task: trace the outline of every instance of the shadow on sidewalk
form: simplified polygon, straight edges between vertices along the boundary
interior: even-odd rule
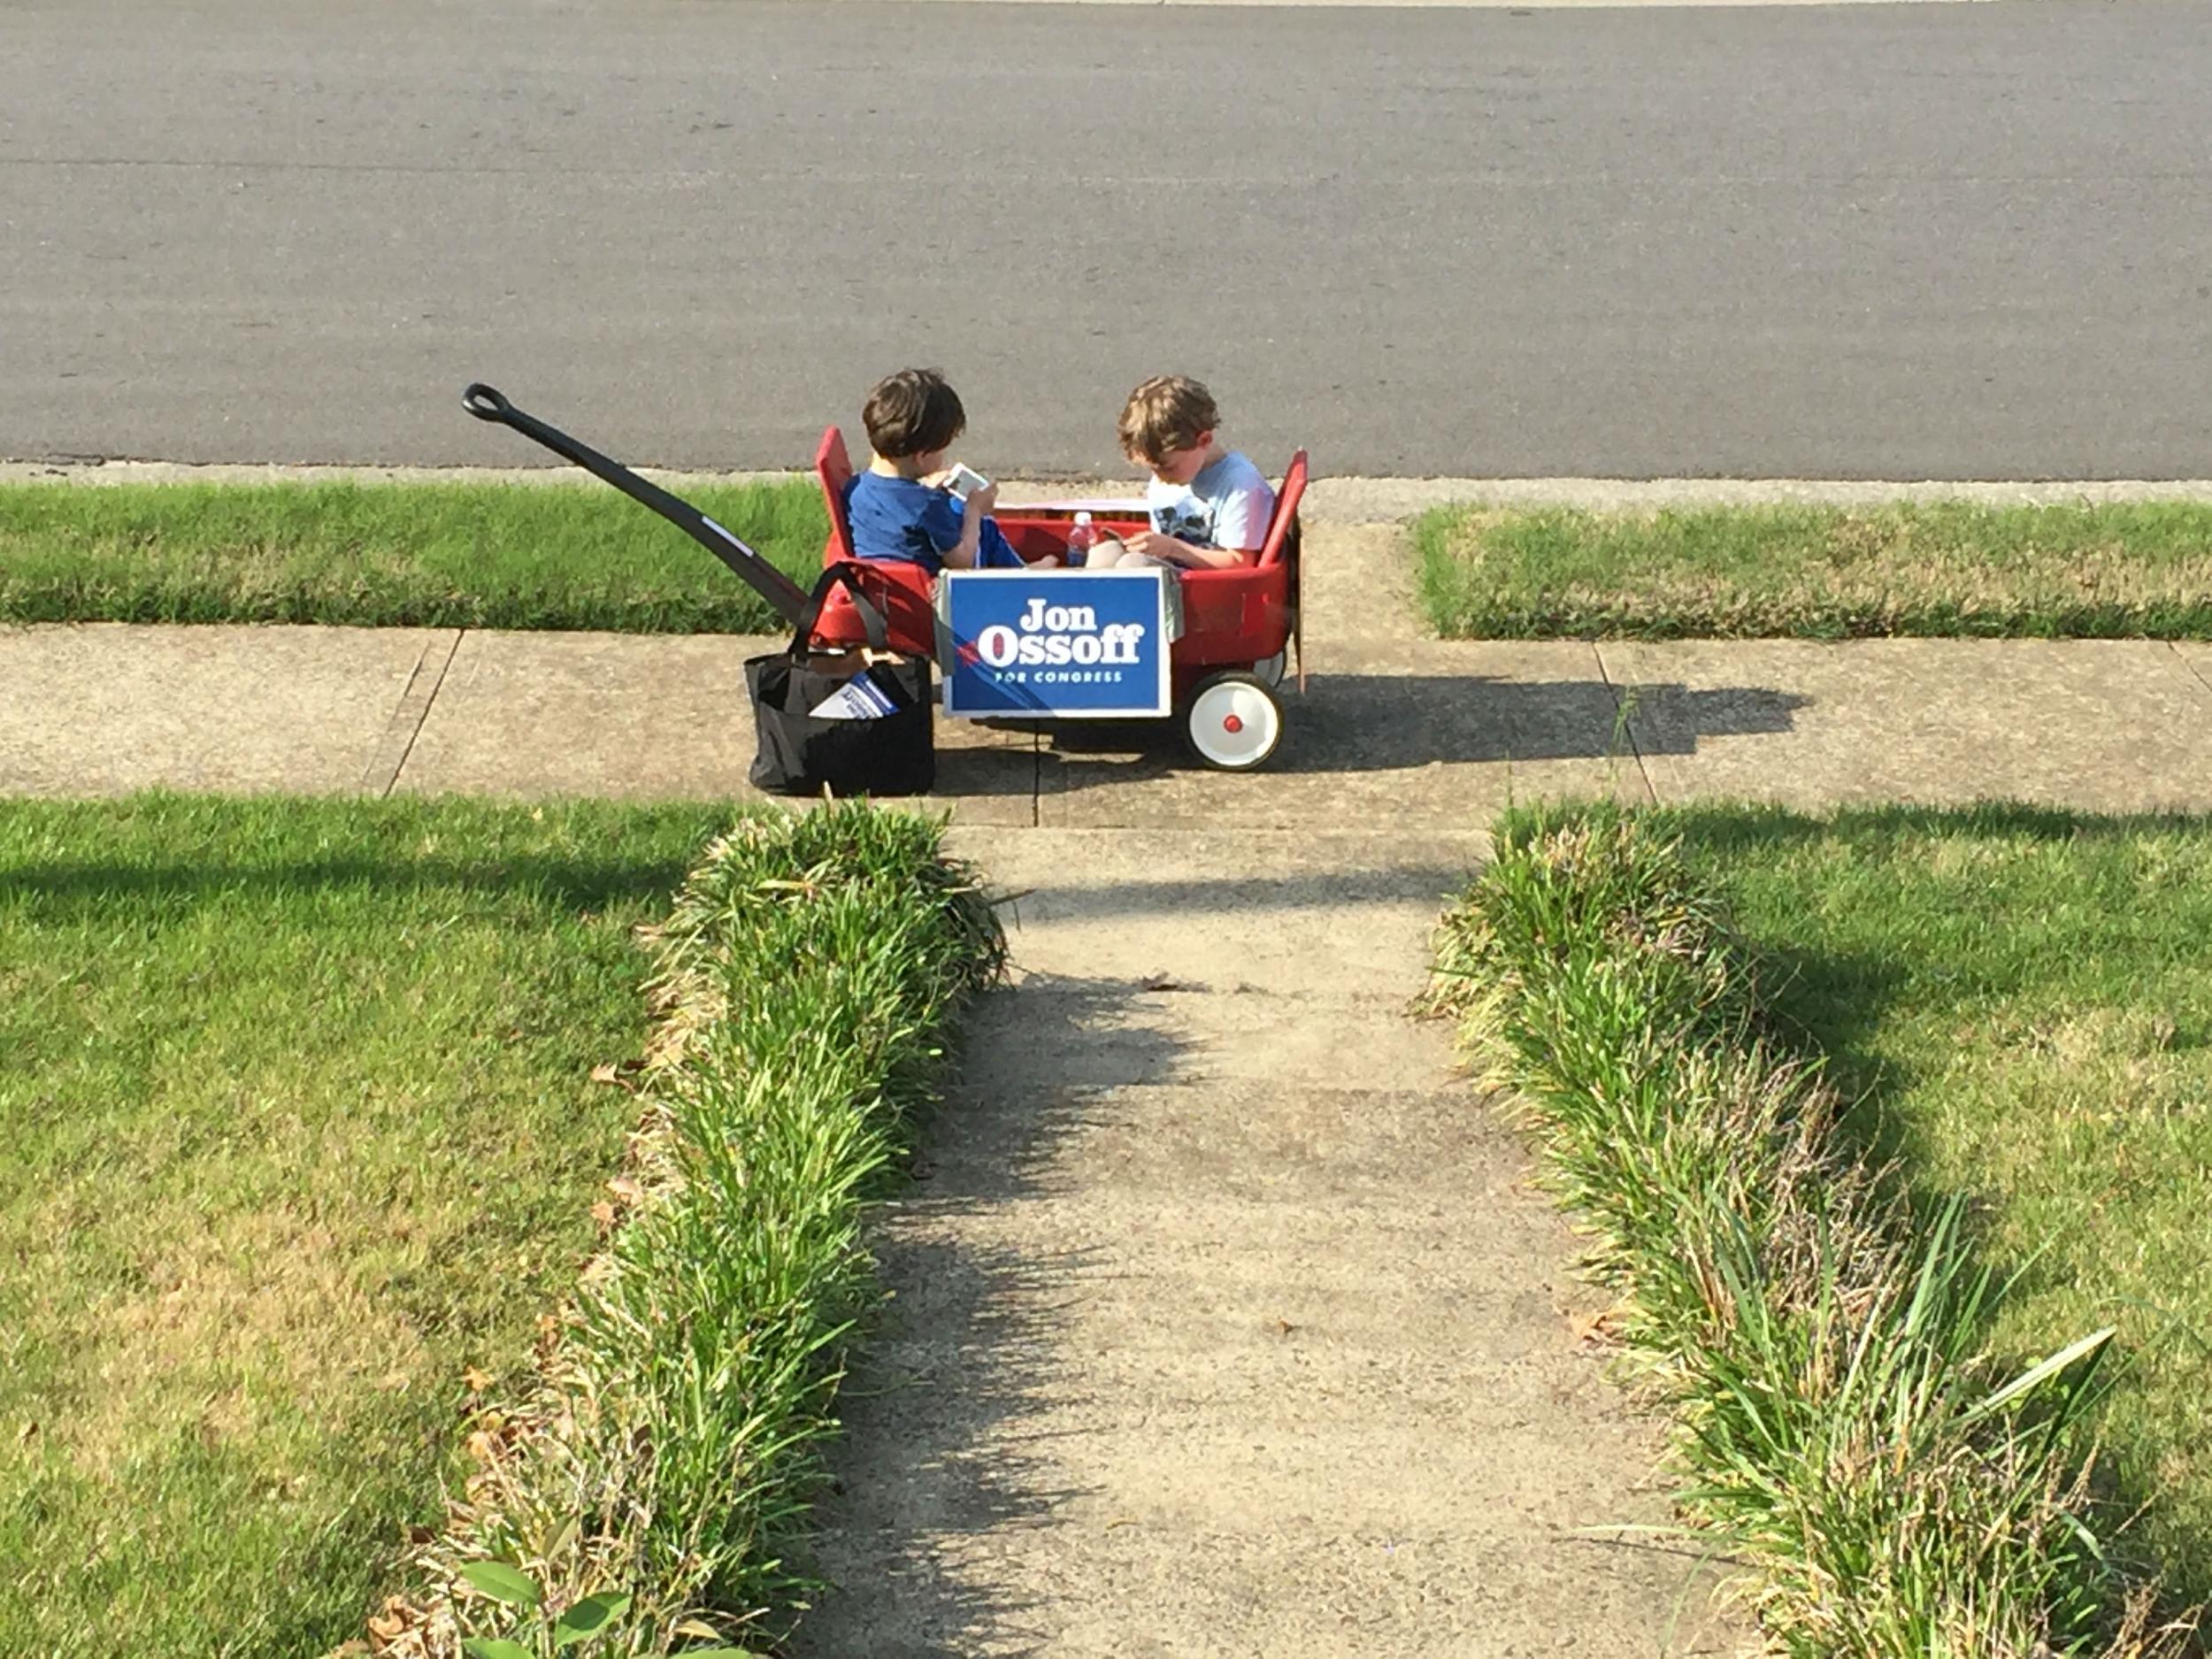
[[[1068,1142],[1092,1123],[1092,1102],[1117,1087],[1171,1082],[1184,1066],[1183,1042],[1161,1024],[1161,1001],[1135,981],[1031,976],[1021,987],[987,997],[968,1024],[965,1077],[926,1139],[913,1182],[877,1215],[871,1235],[892,1301],[860,1340],[841,1401],[846,1436],[828,1455],[835,1488],[821,1506],[813,1570],[833,1584],[784,1649],[794,1659],[963,1659],[986,1647],[1002,1652],[1045,1640],[1041,1595],[1009,1581],[1010,1540],[1024,1529],[1050,1525],[1063,1506],[1087,1494],[1056,1479],[1049,1435],[1025,1420],[1083,1397],[1082,1357],[1067,1340],[1061,1315],[1110,1263],[1104,1250],[1054,1248],[1049,1217],[1024,1212],[1068,1188]]]
[[[1120,919],[1147,915],[1194,917],[1205,912],[1231,915],[1257,911],[1341,910],[1361,905],[1430,904],[1440,911],[1481,874],[1482,864],[1471,857],[1452,862],[1426,861],[1379,867],[1325,870],[1307,874],[1214,876],[1184,881],[1116,879],[1056,883],[1048,895],[1023,895],[1012,902],[1009,924]]]
[[[1811,703],[1808,695],[1765,687],[1694,688],[1677,683],[1617,687],[1603,680],[1530,681],[1479,675],[1314,674],[1302,695],[1285,682],[1285,740],[1271,770],[1293,773],[1343,773],[1414,769],[1432,764],[1626,757],[1633,754],[1694,754],[1702,737],[1785,733],[1793,728],[1795,711]],[[1050,750],[1056,755],[1136,753],[1172,768],[1196,765],[1182,753],[1179,725],[1167,722],[1070,722],[1050,728]]]

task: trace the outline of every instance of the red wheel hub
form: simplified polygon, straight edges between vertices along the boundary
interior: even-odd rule
[[[1224,730],[1232,734],[1240,733],[1243,728],[1243,722],[1238,715],[1232,713],[1225,717],[1223,724]]]

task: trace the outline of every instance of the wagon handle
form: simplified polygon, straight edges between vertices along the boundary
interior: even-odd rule
[[[504,422],[512,411],[512,406],[506,398],[495,388],[485,383],[471,383],[464,394],[464,405],[471,414],[487,421]]]
[[[463,407],[475,418],[509,426],[590,472],[666,518],[716,555],[730,570],[754,588],[787,624],[796,626],[808,608],[809,594],[730,531],[688,503],[573,438],[515,407],[503,395],[486,383],[473,382],[464,390]]]

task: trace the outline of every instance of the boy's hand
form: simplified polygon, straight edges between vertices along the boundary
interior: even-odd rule
[[[987,515],[994,510],[998,495],[998,483],[992,481],[972,492],[965,499],[965,510],[969,512],[980,515]]]
[[[1190,549],[1179,540],[1149,529],[1133,533],[1122,540],[1130,552],[1179,565],[1188,563]]]

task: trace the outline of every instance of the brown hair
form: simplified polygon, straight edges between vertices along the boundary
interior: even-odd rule
[[[1194,448],[1200,437],[1218,426],[1218,411],[1213,397],[1202,383],[1183,376],[1155,376],[1138,386],[1131,394],[1119,418],[1118,433],[1124,454],[1157,465],[1171,451]]]
[[[962,402],[939,370],[905,369],[885,378],[872,389],[864,409],[864,420],[873,450],[888,460],[925,454],[947,448],[964,430],[965,418]]]

